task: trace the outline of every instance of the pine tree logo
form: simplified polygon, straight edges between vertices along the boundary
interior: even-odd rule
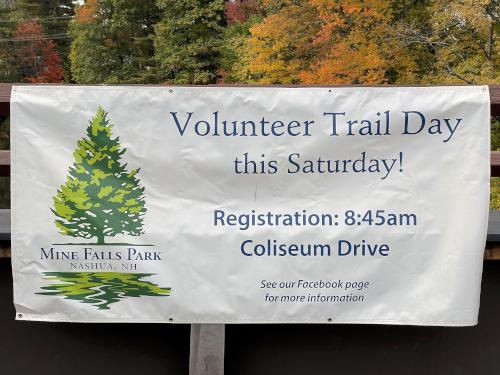
[[[137,176],[139,169],[127,171],[127,164],[121,163],[121,157],[126,151],[120,144],[119,137],[113,138],[111,130],[113,125],[109,123],[106,112],[100,106],[96,114],[89,123],[87,130],[87,136],[79,140],[73,154],[74,162],[69,170],[66,182],[58,189],[57,194],[53,199],[54,205],[51,210],[56,216],[55,224],[62,234],[69,236],[87,239],[96,238],[96,244],[100,245],[105,244],[105,238],[122,234],[134,236],[139,236],[143,234],[143,218],[146,211],[145,204],[144,190]]]

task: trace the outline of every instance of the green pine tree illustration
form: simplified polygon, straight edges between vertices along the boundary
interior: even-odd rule
[[[119,141],[119,137],[113,138],[111,131],[113,125],[109,123],[106,112],[100,106],[95,116],[89,123],[87,130],[87,136],[78,141],[76,149],[73,154],[74,162],[69,171],[66,182],[58,189],[57,194],[53,199],[54,205],[52,211],[56,217],[55,224],[63,235],[88,239],[97,237],[97,244],[105,244],[105,238],[121,234],[136,236],[143,234],[143,217],[146,211],[145,204],[144,187],[140,186],[140,181],[137,177],[138,169],[127,171],[127,164],[122,164],[120,160],[126,149],[122,148]]]

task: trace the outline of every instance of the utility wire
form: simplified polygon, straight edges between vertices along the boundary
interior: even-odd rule
[[[40,17],[25,18],[14,20],[1,20],[0,18],[0,23],[16,23],[24,21],[30,21],[41,20],[39,21],[48,20],[66,19],[70,19],[76,17],[74,16],[53,16],[55,17],[50,17],[38,18]]]
[[[53,53],[42,54],[38,55],[38,54],[33,56],[25,55],[13,57],[1,57],[0,55],[0,61],[11,61],[18,62],[26,60],[35,59],[43,57],[52,57],[57,55],[61,57],[62,60],[62,56],[60,53],[56,52],[51,52]]]
[[[47,35],[28,37],[16,37],[12,38],[0,39],[0,42],[16,42],[33,41],[40,40],[55,39],[72,38],[66,33],[62,34],[57,34]]]

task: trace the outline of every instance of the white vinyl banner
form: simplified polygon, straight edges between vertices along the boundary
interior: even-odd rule
[[[363,323],[462,326],[477,324],[489,201],[490,116],[488,87],[164,87],[14,86],[11,99],[12,165],[12,257],[17,318],[28,320],[90,322],[255,323]]]

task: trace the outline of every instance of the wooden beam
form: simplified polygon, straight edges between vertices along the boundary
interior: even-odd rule
[[[494,243],[488,244],[487,242],[484,257],[485,260],[500,260],[500,243]]]
[[[12,84],[8,83],[1,83],[0,86],[0,116],[4,117],[9,115],[10,113],[10,101]]]
[[[10,176],[10,151],[8,150],[0,150],[0,176]]]
[[[492,117],[493,116],[500,116],[500,85],[491,85],[489,86],[490,90],[491,112]]]
[[[0,83],[0,116],[8,116],[10,108],[10,96],[11,90],[13,83]],[[500,116],[500,85],[489,85],[490,96],[491,106],[491,116]],[[297,87],[364,87],[362,85],[329,85],[331,86],[323,85],[313,86],[301,85],[297,85]],[[227,86],[246,87],[265,87],[269,86],[286,87],[294,87],[296,86],[277,85],[229,85]],[[364,86],[371,87],[378,85],[364,85]],[[379,85],[386,88],[391,86],[385,85]],[[146,85],[149,86],[158,86],[156,85]],[[419,86],[415,85],[414,87]]]
[[[498,151],[496,152],[491,152],[491,176],[494,177],[500,177],[500,152]]]
[[[484,260],[490,261],[491,260],[500,260],[500,243],[487,243],[486,246],[484,254]],[[11,256],[11,248],[10,246],[8,247],[0,247],[0,259],[3,258],[10,258]]]
[[[10,258],[11,256],[11,250],[10,246],[8,247],[0,247],[0,258]]]
[[[491,243],[495,243],[500,244],[500,210],[490,210],[489,215],[488,225],[487,232],[487,241]]]

